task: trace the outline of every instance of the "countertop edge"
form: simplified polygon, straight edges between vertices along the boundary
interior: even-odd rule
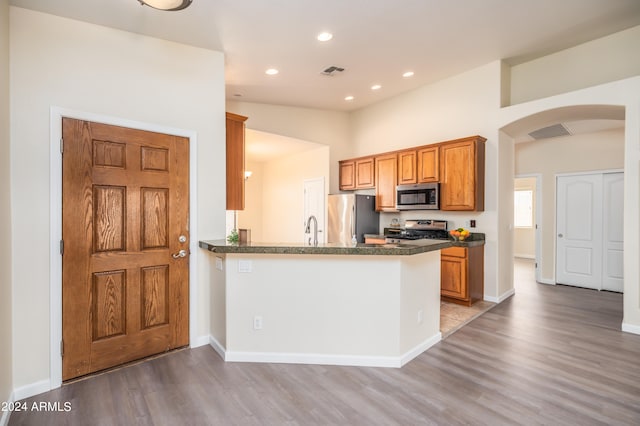
[[[454,241],[447,241],[443,240],[436,242],[432,240],[427,244],[422,245],[408,244],[389,245],[369,244],[359,244],[355,247],[345,246],[319,246],[315,247],[311,246],[280,245],[265,243],[254,243],[259,245],[228,244],[223,240],[217,240],[209,241],[199,241],[199,247],[214,253],[237,254],[281,254],[302,255],[306,254],[327,255],[375,255],[398,256],[413,255],[442,249],[450,247],[454,245]]]

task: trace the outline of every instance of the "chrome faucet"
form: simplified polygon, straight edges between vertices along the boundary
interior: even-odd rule
[[[314,223],[313,245],[313,246],[317,246],[318,244],[318,224],[317,219],[314,215],[310,215],[308,219],[306,224],[305,233],[310,233],[311,223],[312,219]],[[309,245],[311,245],[311,238],[309,238]]]

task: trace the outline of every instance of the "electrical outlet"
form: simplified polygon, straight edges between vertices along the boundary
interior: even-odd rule
[[[254,330],[261,330],[263,327],[263,320],[261,316],[254,316],[253,322],[253,326]]]
[[[238,260],[238,272],[241,273],[248,273],[252,272],[252,261],[250,260]]]
[[[476,226],[476,220],[470,220],[470,222],[469,227],[471,228],[475,228]]]
[[[223,269],[223,263],[222,258],[218,257],[216,257],[215,261],[215,265],[216,269],[222,271]]]
[[[417,315],[417,323],[420,324],[423,322],[423,310],[418,310]]]

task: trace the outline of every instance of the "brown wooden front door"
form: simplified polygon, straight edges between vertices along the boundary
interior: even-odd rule
[[[189,146],[186,138],[72,119],[63,118],[63,276],[62,293],[63,315],[63,381],[183,346],[188,345],[189,291],[188,269],[189,239],[188,226],[189,208]],[[179,257],[180,250],[185,250],[184,257]]]

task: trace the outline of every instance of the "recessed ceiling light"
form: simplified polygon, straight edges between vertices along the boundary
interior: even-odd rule
[[[347,96],[343,99],[346,101],[352,101],[354,100],[354,96],[350,95],[348,96]]]
[[[268,75],[275,75],[279,73],[280,72],[276,69],[274,68],[270,68],[265,71],[265,73]]]
[[[323,42],[331,40],[333,36],[331,33],[327,32],[323,32],[317,35],[317,40]]]
[[[408,71],[402,74],[404,75],[402,75],[404,78],[408,78],[413,76],[414,74],[414,72],[412,71]]]
[[[376,84],[372,86],[371,89],[372,90],[379,90],[382,86],[378,84]]]

